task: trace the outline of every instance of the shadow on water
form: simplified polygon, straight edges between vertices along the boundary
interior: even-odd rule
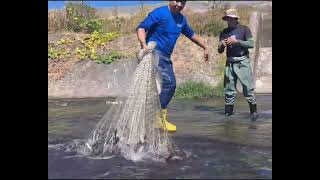
[[[48,100],[48,168],[49,178],[256,178],[272,178],[272,112],[271,95],[257,96],[258,107],[260,114],[259,121],[252,123],[249,119],[249,109],[244,99],[239,98],[235,107],[235,115],[226,120],[223,115],[224,108],[223,101],[214,99],[205,101],[201,100],[173,100],[169,108],[169,116],[172,122],[177,125],[177,132],[170,134],[175,142],[187,155],[187,159],[180,161],[171,161],[165,164],[158,164],[150,162],[143,162],[135,163],[118,156],[114,156],[107,159],[89,159],[59,150],[60,144],[72,141],[73,139],[84,138],[93,128],[110,106],[111,99],[102,98],[92,99],[62,99]]]

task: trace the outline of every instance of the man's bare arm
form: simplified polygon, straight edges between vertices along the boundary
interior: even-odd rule
[[[194,34],[190,40],[194,43],[198,45],[199,46],[204,49],[204,53],[205,61],[208,61],[208,51],[206,45],[203,43],[198,35]]]
[[[206,50],[206,48],[205,44],[201,41],[199,36],[195,34],[194,34],[191,39],[192,43],[193,42],[205,50]]]
[[[141,47],[141,48],[146,50],[147,49],[146,40],[146,33],[145,29],[141,28],[138,28],[137,33],[137,37],[140,43]]]

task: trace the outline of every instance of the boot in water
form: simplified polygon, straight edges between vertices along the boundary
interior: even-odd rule
[[[172,124],[173,123],[168,122],[168,114],[167,109],[162,109],[163,120],[165,125],[165,129],[170,132],[175,132],[176,130],[176,125]]]
[[[256,104],[249,104],[250,110],[250,116],[252,121],[256,121],[258,117],[257,108]]]
[[[225,105],[225,115],[226,117],[229,116],[233,115],[233,107],[235,106],[231,105]]]

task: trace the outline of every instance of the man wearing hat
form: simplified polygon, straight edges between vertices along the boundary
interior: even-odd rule
[[[246,26],[239,24],[239,15],[237,9],[228,9],[222,19],[228,23],[228,27],[223,30],[220,35],[219,42],[218,51],[220,54],[224,52],[226,46],[226,51],[227,59],[225,69],[224,83],[225,103],[225,115],[229,116],[233,114],[233,109],[235,101],[236,93],[237,93],[236,88],[237,81],[239,80],[242,85],[243,89],[243,94],[249,104],[251,120],[254,121],[258,118],[256,101],[254,89],[252,80],[253,80],[248,48],[253,48],[254,43],[250,29]]]

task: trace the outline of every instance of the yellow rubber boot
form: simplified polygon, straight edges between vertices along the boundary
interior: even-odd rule
[[[172,124],[173,123],[168,122],[168,114],[167,109],[162,109],[163,120],[165,125],[165,129],[170,132],[175,132],[176,130],[176,125]]]

